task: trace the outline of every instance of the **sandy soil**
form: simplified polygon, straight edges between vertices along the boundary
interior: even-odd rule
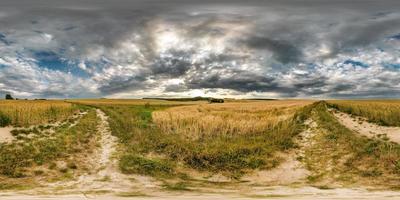
[[[258,171],[252,174],[246,176],[241,180],[247,181],[253,183],[267,185],[288,185],[296,183],[305,183],[307,177],[311,174],[306,168],[304,164],[300,161],[305,155],[305,149],[311,145],[311,139],[314,134],[312,128],[315,128],[316,126],[315,122],[309,120],[305,123],[308,127],[306,130],[299,134],[299,135],[296,139],[297,148],[281,156],[285,159],[279,166],[270,170],[266,170]]]
[[[14,129],[11,127],[0,127],[0,143],[7,142],[11,142],[14,138],[11,133],[11,129],[12,130]]]
[[[342,124],[348,128],[359,133],[368,137],[372,137],[380,135],[385,135],[392,141],[398,143],[400,143],[400,127],[391,127],[381,126],[371,123],[367,122],[365,119],[355,118],[346,113],[338,112],[332,112],[339,121]]]
[[[302,187],[298,188],[288,187],[255,187],[252,192],[240,191],[237,190],[233,191],[227,191],[219,193],[178,192],[151,193],[146,195],[133,193],[120,193],[119,195],[111,194],[86,194],[82,193],[78,194],[50,195],[40,195],[34,196],[26,194],[18,194],[6,193],[0,194],[0,199],[5,200],[58,200],[62,199],[69,200],[78,200],[97,199],[101,200],[120,199],[137,199],[160,200],[166,199],[185,200],[227,199],[238,199],[242,200],[249,199],[289,199],[304,200],[327,199],[366,199],[393,200],[400,199],[400,192],[390,191],[371,191],[364,189],[333,189],[325,190],[312,187]]]

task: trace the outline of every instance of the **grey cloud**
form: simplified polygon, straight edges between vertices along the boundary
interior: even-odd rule
[[[400,0],[365,1],[361,0],[349,1],[307,0],[273,0],[269,1],[209,0],[202,1],[186,0],[114,0],[74,0],[68,1],[38,0],[33,3],[29,0],[2,0],[0,4],[0,59],[11,57],[18,59],[34,59],[33,51],[50,51],[71,62],[88,62],[89,75],[103,78],[88,77],[82,88],[75,84],[71,86],[64,82],[78,79],[76,74],[57,74],[43,71],[37,67],[32,68],[33,72],[29,73],[21,66],[17,70],[11,71],[16,63],[10,63],[0,69],[0,90],[25,92],[40,96],[78,96],[93,87],[98,90],[99,94],[90,91],[90,95],[111,95],[120,92],[146,90],[156,87],[172,78],[183,80],[182,84],[165,86],[165,92],[184,92],[193,89],[204,89],[212,93],[222,89],[232,90],[232,93],[267,92],[274,92],[286,97],[314,95],[341,96],[345,94],[362,96],[375,95],[390,95],[398,90],[398,82],[394,79],[399,71],[393,70],[393,76],[383,76],[374,83],[367,83],[371,78],[368,73],[355,71],[339,73],[350,73],[355,77],[361,73],[364,78],[357,77],[357,81],[345,80],[337,80],[313,69],[306,69],[306,75],[293,75],[291,81],[281,78],[298,64],[322,62],[328,58],[340,62],[339,56],[354,56],[356,51],[367,51],[370,46],[383,46],[383,40],[400,32]],[[157,48],[157,26],[167,22],[180,33],[183,38],[180,42],[194,46],[182,49],[170,45],[167,52],[160,53]],[[318,53],[320,45],[326,45],[328,53],[322,55]],[[40,80],[45,80],[51,83],[41,83],[42,89],[35,88]],[[398,51],[392,50],[387,53],[394,57],[398,56]],[[259,59],[269,53],[272,54],[272,59]],[[214,46],[219,51],[210,51]],[[35,65],[30,62],[23,65]],[[61,89],[66,92],[61,94]],[[326,68],[332,66],[320,66]]]
[[[179,52],[169,52],[169,54],[162,57],[152,58],[155,60],[153,64],[149,65],[152,72],[152,75],[164,75],[168,77],[179,77],[185,74],[191,67],[192,66],[190,56],[187,54],[191,52],[181,52],[177,51]]]
[[[188,88],[193,89],[197,89],[206,88],[210,89],[214,88],[231,89],[243,92],[257,91],[260,92],[272,91],[276,91],[284,88],[279,88],[274,78],[254,74],[249,72],[243,71],[233,71],[231,75],[227,75],[224,73],[202,74],[195,74],[186,80],[186,84]]]
[[[146,78],[142,76],[133,76],[135,77],[124,78],[120,78],[116,77],[110,80],[109,80],[104,84],[99,87],[99,90],[104,94],[111,94],[119,92],[121,92],[134,89],[134,90],[145,89],[150,86],[145,84]]]
[[[257,49],[266,49],[272,52],[274,52],[273,53],[277,60],[285,64],[291,62],[297,62],[301,61],[302,53],[295,45],[290,43],[290,42],[279,40],[275,40],[264,37],[260,37],[256,36],[255,37],[251,37],[245,41],[244,41],[249,47]]]
[[[185,85],[181,84],[171,84],[173,85],[169,85],[165,87],[164,91],[167,92],[184,92],[188,90],[188,89]]]

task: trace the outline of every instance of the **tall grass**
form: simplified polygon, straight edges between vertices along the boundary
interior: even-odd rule
[[[232,177],[239,177],[248,170],[275,167],[281,159],[275,153],[294,147],[293,139],[302,129],[302,125],[308,114],[304,114],[311,109],[302,108],[305,104],[298,104],[296,109],[286,108],[294,105],[281,102],[282,106],[271,106],[271,113],[278,115],[279,111],[273,109],[282,109],[281,114],[288,114],[282,120],[274,121],[275,125],[266,125],[264,130],[253,131],[246,126],[236,126],[237,131],[226,134],[226,130],[213,128],[214,133],[203,134],[199,137],[190,137],[183,131],[175,131],[170,130],[166,132],[160,128],[160,124],[154,122],[152,116],[158,115],[153,111],[170,112],[176,110],[165,110],[169,106],[132,106],[122,105],[100,106],[109,116],[110,126],[113,134],[118,137],[125,147],[125,152],[121,157],[120,167],[122,171],[132,173],[142,173],[143,164],[150,163],[156,167],[146,170],[146,174],[159,174],[157,169],[169,169],[174,166],[168,165],[171,161],[183,163],[188,167],[200,170],[223,173]],[[253,115],[253,123],[260,119],[260,113],[267,113],[266,108],[255,105],[242,106],[242,113],[238,107],[242,105],[233,105],[223,109],[233,109],[230,113],[232,118],[237,119],[236,123],[240,123],[237,116],[247,112],[248,117]],[[162,159],[155,159],[147,155],[158,154]],[[209,106],[209,110],[216,109],[216,113],[220,114],[218,110],[220,107]],[[269,120],[264,120],[264,123],[269,123]],[[261,111],[257,112],[257,106]],[[185,120],[179,123],[186,123]],[[191,109],[183,107],[181,109]],[[176,126],[185,128],[186,126]],[[188,135],[193,136],[193,132]]]
[[[4,100],[0,100],[0,126],[5,126],[9,125],[18,126],[26,126],[42,124],[65,120],[72,114],[78,110],[78,108],[70,103],[65,102],[61,101],[51,100],[16,100],[10,101]]]
[[[381,125],[390,126],[400,126],[400,101],[396,100],[338,100],[334,101],[329,101],[328,105],[343,112],[367,118],[371,122],[373,122]]]
[[[49,136],[35,137],[29,140],[26,140],[22,143],[18,143],[0,144],[0,174],[12,177],[19,177],[24,176],[28,166],[29,167],[35,165],[41,165],[59,158],[64,158],[84,150],[89,142],[93,137],[96,132],[96,127],[98,122],[95,111],[91,110],[88,114],[84,116],[80,119],[79,123],[71,128],[68,126],[63,126],[58,128],[55,133]]]

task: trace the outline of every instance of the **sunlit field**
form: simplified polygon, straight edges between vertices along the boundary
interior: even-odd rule
[[[209,135],[229,135],[252,134],[260,133],[273,128],[283,121],[292,117],[297,110],[306,105],[311,103],[311,101],[266,101],[262,102],[233,103],[219,104],[208,104],[192,106],[182,106],[153,112],[153,120],[164,134],[176,133],[193,139]]]
[[[0,126],[12,125],[15,126],[26,126],[42,124],[50,123],[66,119],[73,114],[77,112],[77,107],[72,104],[63,101],[53,100],[11,100],[13,101],[5,100],[0,100]]]

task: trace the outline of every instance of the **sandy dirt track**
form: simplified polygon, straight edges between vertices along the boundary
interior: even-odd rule
[[[392,127],[380,126],[376,124],[367,122],[365,119],[363,120],[353,117],[346,113],[340,112],[333,112],[333,113],[340,123],[347,127],[349,129],[359,133],[368,137],[372,137],[380,135],[386,135],[389,139],[391,141],[398,143],[400,143],[400,127]]]
[[[0,143],[5,142],[9,142],[13,140],[14,138],[11,133],[12,127],[0,127]]]
[[[303,200],[326,199],[380,199],[378,200],[400,199],[400,192],[388,191],[369,191],[365,189],[332,189],[324,190],[311,187],[292,188],[288,187],[270,187],[266,188],[256,188],[251,193],[236,191],[220,193],[198,193],[194,192],[174,193],[162,193],[148,194],[148,196],[132,196],[128,199],[138,199],[159,200],[165,199],[190,200],[217,199],[264,199],[294,199]],[[5,200],[40,200],[38,199],[49,200],[61,199],[70,200],[77,200],[96,199],[103,200],[116,199],[116,200],[129,198],[127,197],[119,196],[112,194],[95,195],[91,194],[52,195],[39,195],[35,196],[29,195],[11,193],[11,194],[4,193],[0,195],[0,199]]]

